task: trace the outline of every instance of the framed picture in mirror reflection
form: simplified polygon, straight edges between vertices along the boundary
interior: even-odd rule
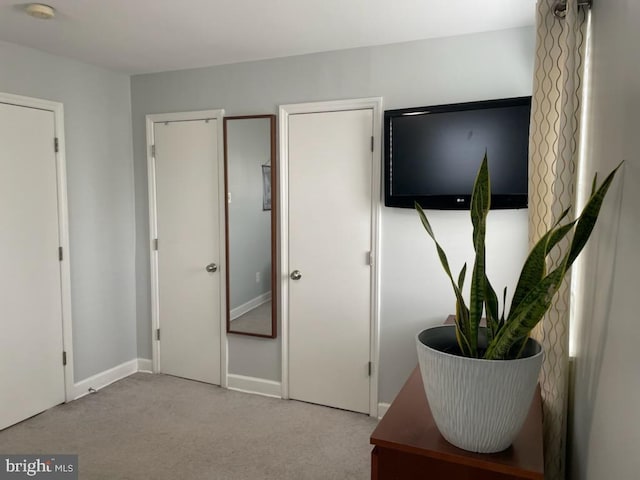
[[[267,211],[271,210],[271,165],[262,165],[262,174],[263,196],[263,205],[262,207],[263,211]]]

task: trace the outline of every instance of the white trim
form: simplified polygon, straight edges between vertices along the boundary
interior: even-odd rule
[[[378,417],[377,417],[379,420],[382,419],[387,412],[391,404],[382,402],[378,404]]]
[[[370,386],[370,416],[377,418],[379,414],[378,393],[379,382],[380,324],[379,319],[380,307],[381,237],[380,232],[382,204],[381,177],[382,166],[381,161],[382,156],[381,141],[383,137],[382,126],[382,97],[370,99],[373,111],[373,124],[372,128],[374,139],[372,157],[373,168],[372,173],[372,192],[371,219],[372,225],[371,240],[373,261],[371,279],[371,313],[372,311],[370,346],[370,360],[372,364],[372,370]]]
[[[64,123],[64,109],[62,103],[41,99],[9,94],[0,92],[0,102],[4,103],[50,111],[54,113],[54,133],[58,141],[58,151],[55,155],[56,159],[59,245],[63,248],[63,259],[60,263],[62,322],[62,333],[63,343],[62,347],[66,354],[67,363],[64,367],[65,401],[73,400],[74,385],[72,319],[70,266],[69,227],[67,186],[65,136]]]
[[[281,398],[281,384],[282,383],[270,380],[233,374],[228,374],[228,389],[242,392],[276,398]]]
[[[285,114],[286,117],[293,114],[324,113],[329,112],[372,109],[379,114],[382,112],[382,97],[370,97],[366,98],[341,100],[314,102],[280,105],[279,110],[281,114]],[[280,126],[288,125],[288,118],[284,118],[280,115]],[[380,126],[380,117],[377,122]],[[279,131],[282,135],[282,130]],[[374,124],[376,121],[374,118]]]
[[[72,395],[68,400],[76,400],[90,393],[90,389],[97,391],[115,382],[125,378],[137,372],[150,373],[150,369],[152,365],[152,359],[137,358],[123,363],[117,366],[92,376],[73,385],[73,390]],[[276,398],[280,398],[281,384],[282,383],[270,380],[233,374],[228,374],[228,389],[247,393]]]
[[[149,204],[149,239],[151,280],[152,344],[152,370],[155,374],[160,372],[160,361],[161,353],[155,333],[159,327],[158,260],[157,252],[153,248],[153,241],[157,236],[156,181],[155,162],[151,150],[154,140],[153,124],[157,122],[185,121],[211,119],[217,120],[218,152],[218,188],[219,194],[218,199],[220,226],[219,231],[220,257],[218,264],[220,277],[220,386],[226,388],[228,381],[228,344],[225,319],[226,315],[226,243],[224,225],[226,220],[225,209],[223,123],[224,109],[146,115],[146,123],[148,188]]]
[[[230,310],[230,320],[232,321],[250,311],[272,300],[272,292],[270,291],[262,294],[248,301],[241,305]]]
[[[217,112],[218,129],[218,196],[219,218],[220,225],[219,232],[220,257],[219,268],[221,277],[220,286],[220,366],[221,370],[220,377],[220,385],[223,389],[228,387],[228,347],[226,318],[227,312],[227,267],[226,263],[227,251],[225,226],[227,222],[226,219],[226,200],[224,148],[224,110],[220,109],[211,112]]]
[[[151,333],[152,349],[152,371],[157,374],[160,370],[160,354],[155,334],[155,332],[158,327],[158,314],[159,310],[158,289],[157,255],[154,251],[153,241],[157,236],[157,229],[156,214],[157,210],[155,184],[156,186],[155,163],[151,147],[154,143],[154,135],[153,128],[154,118],[150,115],[146,115],[146,145],[147,165],[148,187],[149,231],[150,268],[151,292],[151,309],[152,329]]]
[[[289,305],[288,274],[289,270],[288,253],[289,248],[288,227],[289,220],[288,201],[288,147],[289,143],[288,134],[289,111],[286,106],[280,106],[278,118],[279,122],[278,132],[279,168],[278,196],[280,205],[279,211],[280,243],[280,272],[280,307],[279,311],[281,324],[280,332],[281,342],[281,397],[289,400],[289,371],[288,367],[289,359]]]
[[[133,359],[117,366],[92,376],[73,385],[73,395],[71,399],[78,399],[90,393],[89,388],[97,391],[138,371],[138,359]]]
[[[369,415],[378,418],[379,334],[380,240],[381,193],[380,184],[381,165],[382,111],[382,97],[367,98],[283,105],[279,106],[279,136],[280,180],[279,184],[280,214],[280,292],[282,367],[282,387],[281,396],[285,399],[289,399],[289,331],[288,250],[289,246],[288,229],[289,216],[288,205],[288,137],[289,115],[297,114],[369,109],[373,110],[373,121],[372,130],[374,138],[374,146],[372,154],[372,228],[371,244],[373,260],[371,276],[371,312],[370,359],[373,368],[370,383],[370,392]]]
[[[151,359],[138,358],[137,361],[137,371],[140,372],[149,373],[153,373],[153,360]]]

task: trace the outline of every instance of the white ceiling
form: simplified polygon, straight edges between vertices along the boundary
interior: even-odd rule
[[[24,14],[25,3],[12,0],[0,0],[0,40],[27,46],[130,74],[147,73],[215,65],[390,43],[519,27],[534,24],[535,0],[47,0],[43,1],[58,11],[54,20],[38,20]]]

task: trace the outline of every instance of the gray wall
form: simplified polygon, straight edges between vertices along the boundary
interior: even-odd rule
[[[640,374],[638,358],[640,341],[637,298],[640,257],[638,242],[640,235],[640,142],[638,113],[640,109],[640,33],[638,26],[640,3],[635,0],[621,0],[613,2],[594,2],[592,13],[592,60],[593,71],[588,124],[590,139],[586,165],[589,180],[594,172],[607,173],[624,159],[624,168],[609,193],[593,236],[583,256],[585,263],[585,294],[580,297],[582,310],[578,333],[569,440],[570,450],[570,478],[576,480],[627,479],[638,478],[640,467],[638,448],[640,444]]]
[[[134,194],[131,129],[130,84],[128,76],[12,44],[0,42],[0,91],[64,103],[65,118],[69,214],[74,365],[75,381],[80,380],[113,367],[136,357],[135,263]]]
[[[533,59],[535,37],[532,27],[495,32],[317,54],[190,70],[135,76],[131,78],[136,192],[136,255],[138,306],[138,350],[141,357],[151,357],[148,256],[147,186],[144,115],[152,113],[224,108],[227,114],[276,113],[279,104],[377,96],[382,96],[385,109],[526,95],[531,94]],[[454,299],[433,249],[412,210],[386,209],[382,213],[380,401],[391,401],[416,363],[414,336],[421,328],[441,322],[453,310]],[[493,212],[490,222],[489,270],[496,288],[516,283],[517,270],[528,249],[526,210]],[[230,373],[280,380],[280,341],[229,336]],[[433,225],[456,268],[472,256],[468,212],[432,212]]]
[[[267,118],[257,119],[234,119],[226,121],[227,135],[227,171],[230,200],[228,206],[229,238],[230,308],[233,309],[250,301],[271,290],[271,210],[263,210],[263,196],[262,165],[270,164],[271,156],[271,120]],[[256,273],[260,273],[260,282],[256,278]]]

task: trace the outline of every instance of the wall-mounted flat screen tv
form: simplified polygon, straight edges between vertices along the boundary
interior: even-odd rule
[[[476,175],[486,150],[488,157],[492,192],[491,209],[527,208],[528,168],[528,149],[531,96],[505,99],[463,103],[385,111],[384,119],[385,139],[385,206],[411,208],[416,201],[425,209],[469,209],[471,194]]]

